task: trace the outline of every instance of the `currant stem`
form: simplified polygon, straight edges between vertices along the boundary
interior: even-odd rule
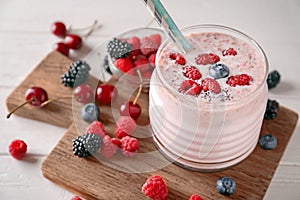
[[[95,19],[93,24],[86,27],[79,28],[73,29],[72,28],[71,24],[67,29],[67,31],[68,33],[73,32],[82,31],[88,29],[89,29],[93,26],[94,26],[99,22],[96,20]]]
[[[74,97],[72,96],[68,96],[66,97],[60,97],[52,99],[46,101],[41,104],[41,107],[43,107],[54,101],[56,101],[62,99],[69,99]]]
[[[133,102],[133,105],[135,105],[141,93],[142,89],[143,84],[142,86],[143,80],[141,74],[139,70],[136,70],[140,80],[140,83],[138,92]]]
[[[7,119],[10,118],[11,115],[20,108],[29,103],[30,103],[34,100],[32,97],[31,99],[23,103],[12,110],[6,117]]]
[[[88,31],[83,37],[85,38],[89,36],[90,34],[91,36],[91,34],[95,29],[98,22],[96,19]]]

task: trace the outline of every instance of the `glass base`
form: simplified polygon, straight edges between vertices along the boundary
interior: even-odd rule
[[[177,156],[172,153],[161,144],[153,134],[154,145],[155,144],[158,149],[164,157],[173,163],[178,166],[192,171],[207,172],[214,172],[224,170],[239,163],[248,157],[253,151],[257,145],[257,141],[249,148],[250,149],[240,156],[234,159],[226,161],[227,162],[213,163],[207,163],[195,162],[187,160]]]

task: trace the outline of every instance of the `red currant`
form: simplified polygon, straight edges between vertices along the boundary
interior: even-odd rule
[[[93,92],[91,86],[90,86],[87,84],[82,84],[78,86],[74,89],[73,94],[76,100],[81,103],[86,104],[91,102],[93,96]]]
[[[117,89],[112,85],[108,84],[105,84],[98,86],[96,93],[96,97],[99,103],[102,104],[109,104],[116,98],[118,94]]]
[[[133,104],[133,102],[131,101],[127,102],[123,102],[125,103],[121,104],[119,111],[120,109],[120,114],[123,116],[129,116],[136,120],[141,114],[141,109],[140,105],[136,103],[137,104]]]
[[[60,43],[56,43],[54,46],[54,49],[59,52],[66,56],[70,55],[69,54],[69,47],[65,44],[62,42],[58,42]]]
[[[65,38],[65,42],[66,46],[67,46],[71,49],[80,49],[82,45],[82,38],[79,36],[75,34],[68,34]]]
[[[64,38],[67,32],[67,31],[66,27],[64,23],[60,22],[56,21],[58,22],[54,22],[51,26],[51,32],[55,35],[59,37],[60,37]]]
[[[29,104],[33,106],[40,107],[45,106],[43,105],[44,101],[46,104],[48,101],[48,95],[46,91],[42,88],[38,87],[31,87],[26,91],[25,96],[26,102],[23,103],[10,111],[10,112],[7,116],[7,118],[11,118],[9,117],[16,111],[27,104]]]
[[[46,91],[43,88],[39,87],[29,87],[31,88],[27,89],[25,96],[26,101],[30,101],[29,104],[33,106],[41,106],[42,103],[48,100],[48,95]]]

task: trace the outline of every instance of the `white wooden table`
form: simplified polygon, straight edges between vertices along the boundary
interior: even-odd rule
[[[29,0],[25,1],[19,0],[0,0],[0,99],[1,103],[0,112],[0,199],[10,200],[23,199],[70,199],[73,195],[43,178],[40,168],[41,164],[64,133],[65,129],[15,116],[8,120],[6,118],[5,100],[7,96],[45,55],[50,52],[54,43],[59,40],[49,32],[50,24],[57,19],[77,27],[82,27],[92,23],[95,18],[102,23],[102,27],[94,33],[85,42],[85,48],[76,53],[72,54],[73,58],[82,58],[94,47],[113,35],[135,27],[145,26],[152,18],[144,6],[141,0],[132,0],[122,1],[112,0],[108,1],[102,0],[75,0],[49,1]],[[180,27],[207,23],[220,24],[233,27],[242,31],[256,39],[262,46],[268,55],[271,70],[276,69],[282,73],[282,82],[278,87],[270,92],[270,98],[276,99],[282,104],[300,113],[300,65],[300,0],[254,0],[248,1],[228,0],[224,1],[218,0],[176,0],[163,0],[164,3]],[[278,169],[264,199],[278,200],[282,199],[295,200],[300,199],[300,129],[299,124],[290,142]],[[17,138],[25,140],[29,147],[29,156],[24,161],[17,161],[8,154],[8,143]]]

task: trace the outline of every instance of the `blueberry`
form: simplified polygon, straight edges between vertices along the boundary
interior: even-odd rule
[[[259,140],[259,144],[262,148],[266,150],[270,150],[274,149],[277,145],[277,139],[274,135],[270,134],[266,134],[262,136]]]
[[[267,81],[268,89],[271,89],[276,87],[276,86],[280,81],[280,75],[278,71],[275,70],[273,71],[268,74]]]
[[[229,195],[233,194],[236,189],[236,184],[234,180],[229,177],[225,176],[222,177],[217,180],[217,182],[216,187],[219,193],[221,193],[223,195]]]
[[[97,121],[99,119],[100,111],[98,107],[93,103],[89,103],[87,104],[82,108],[81,112],[81,116],[83,119],[85,121],[89,123],[94,122],[92,121]]]
[[[219,63],[217,63],[215,64],[210,66],[209,69],[209,73],[213,78],[218,79],[224,78],[228,76],[229,74],[229,70],[227,66],[223,64]]]

